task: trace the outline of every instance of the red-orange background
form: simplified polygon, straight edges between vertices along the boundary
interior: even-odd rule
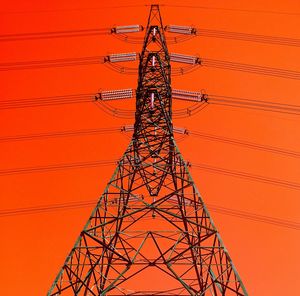
[[[91,208],[0,218],[1,231],[0,260],[0,295],[44,295],[48,289],[91,212]],[[299,253],[300,243],[298,231],[268,224],[212,213],[213,218],[250,295],[295,295],[299,282]],[[10,1],[1,6],[1,34],[107,27],[128,24],[146,24],[149,7],[104,8],[110,5],[150,4],[144,1],[116,1],[112,3],[95,1],[70,1],[62,0],[44,4],[39,1]],[[225,1],[171,1],[176,4],[299,13],[288,14],[249,12],[210,9],[161,7],[164,24],[184,24],[211,29],[300,38],[300,5],[298,1],[253,1],[247,2]],[[99,197],[114,168],[110,166],[41,173],[0,176],[1,210],[74,201],[89,200]],[[193,117],[174,121],[174,125],[213,134],[300,151],[299,120],[298,116],[211,105]],[[83,66],[0,72],[1,90],[1,100],[90,92],[96,92],[100,89],[136,88],[137,77],[121,75],[110,71],[102,65]],[[192,174],[205,202],[234,209],[295,221],[299,221],[299,191],[282,187],[191,169]],[[122,155],[129,139],[120,134],[108,134],[96,136],[59,138],[30,141],[1,143],[1,169],[93,160],[114,159]],[[178,144],[186,160],[299,183],[299,159],[190,137]],[[172,84],[174,88],[196,90],[204,88],[209,93],[273,101],[299,105],[299,81],[202,67],[199,71],[183,76],[173,78]],[[134,122],[110,117],[91,104],[76,104],[47,107],[1,110],[0,116],[1,136],[76,129],[118,126]],[[169,46],[169,51],[201,55],[205,57],[296,70],[300,71],[299,48],[211,38],[199,37],[185,43]],[[138,51],[142,46],[127,44],[108,36],[9,42],[1,44],[1,62],[36,60],[103,55],[108,53]],[[172,3],[165,0],[158,3]]]

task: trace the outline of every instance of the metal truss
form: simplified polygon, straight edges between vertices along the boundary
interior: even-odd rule
[[[136,112],[133,138],[123,156],[119,161],[115,172],[52,286],[47,295],[94,295],[206,295],[248,295],[221,240],[220,236],[189,173],[188,168],[176,145],[173,135],[172,114],[171,66],[158,5],[152,5],[145,36],[143,49],[140,58],[138,87],[136,93]]]

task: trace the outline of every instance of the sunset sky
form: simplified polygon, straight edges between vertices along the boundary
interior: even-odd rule
[[[99,134],[7,141],[7,137],[76,130],[112,128],[133,124],[134,117],[126,119],[112,116],[102,111],[94,102],[22,108],[5,108],[2,101],[21,100],[98,92],[102,90],[136,88],[138,76],[117,74],[101,64],[12,70],[4,63],[48,60],[106,55],[121,52],[140,52],[142,45],[122,42],[110,35],[98,35],[67,38],[3,41],[6,34],[30,33],[88,29],[112,28],[117,25],[146,24],[151,2],[160,4],[164,24],[192,25],[198,28],[300,39],[300,4],[299,0],[249,1],[119,1],[56,1],[20,1],[12,0],[2,4],[0,12],[0,42],[1,50],[0,73],[1,86],[0,107],[0,162],[0,226],[1,232],[0,257],[0,294],[9,296],[20,295],[45,295],[93,209],[92,205],[80,208],[55,210],[52,206],[75,202],[97,201],[113,172],[115,165],[49,170],[34,172],[36,168],[45,166],[119,159],[130,141],[130,134],[115,132]],[[295,153],[278,153],[206,139],[191,134],[177,142],[183,157],[192,164],[190,171],[208,208],[235,265],[250,295],[261,296],[294,295],[299,284],[300,214],[300,148],[299,115],[215,105],[211,104],[195,115],[173,120],[174,126],[198,132],[276,148]],[[300,106],[300,80],[227,70],[203,66],[196,71],[185,75],[172,77],[172,87],[195,91],[204,89],[205,93]],[[199,36],[185,42],[167,46],[170,52],[183,53],[213,59],[296,71],[300,72],[300,44],[292,46]],[[196,168],[193,163],[247,174],[244,178]],[[214,206],[249,213],[248,218],[214,211]],[[50,210],[23,214],[17,213],[18,209],[50,206]],[[114,108],[134,109],[134,100],[111,103]],[[174,110],[189,107],[191,103],[174,102]],[[276,224],[268,223],[268,217],[276,219]],[[259,181],[257,175],[269,181]]]

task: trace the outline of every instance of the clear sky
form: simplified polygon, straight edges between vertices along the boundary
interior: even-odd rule
[[[191,172],[206,204],[251,213],[248,219],[211,211],[212,217],[250,295],[294,295],[299,282],[299,230],[252,220],[259,215],[299,222],[300,144],[299,115],[287,114],[213,105],[209,106],[193,116],[174,120],[174,126],[209,134],[298,152],[297,157],[208,140],[191,134],[178,143],[184,158],[191,162],[273,179],[295,183],[294,187],[280,186],[278,182],[263,182],[192,168]],[[45,295],[89,216],[93,206],[76,209],[55,210],[25,215],[4,215],[4,210],[95,200],[100,196],[114,169],[114,165],[7,175],[6,171],[10,169],[102,160],[113,160],[121,157],[129,141],[129,137],[120,133],[106,133],[86,136],[56,137],[22,141],[0,141],[0,226],[1,232],[0,255],[0,295]],[[3,63],[105,55],[109,53],[140,51],[142,45],[125,43],[108,35],[1,42],[0,101],[12,100],[97,92],[102,89],[136,88],[137,76],[117,74],[100,64],[51,68],[3,71]],[[0,12],[0,24],[1,36],[5,34],[104,28],[128,24],[146,24],[150,1],[75,1],[15,1],[3,3]],[[162,5],[161,10],[164,24],[194,25],[199,28],[296,38],[300,39],[300,4],[298,0],[276,1],[174,1],[156,1]],[[0,110],[0,140],[8,136],[121,126],[133,123],[134,118],[120,119],[106,114],[93,103],[48,106]],[[206,93],[289,104],[299,105],[300,80],[267,76],[213,68],[203,67],[194,72],[183,76],[174,76],[171,83],[174,88],[193,90],[205,89]],[[268,44],[199,36],[187,42],[169,46],[169,52],[195,54],[207,58],[300,71],[300,47]],[[134,109],[134,100],[124,103],[114,103],[113,107]],[[183,108],[184,104],[174,102],[174,109]]]

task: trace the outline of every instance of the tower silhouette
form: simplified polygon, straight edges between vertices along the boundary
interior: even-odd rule
[[[127,149],[118,162],[117,167],[111,179],[48,293],[48,295],[179,295],[248,295],[201,197],[189,173],[188,167],[177,147],[173,135],[171,74],[170,57],[167,46],[161,17],[158,5],[152,5],[147,26],[142,51],[140,55],[138,84],[136,92],[136,111],[133,137]]]

